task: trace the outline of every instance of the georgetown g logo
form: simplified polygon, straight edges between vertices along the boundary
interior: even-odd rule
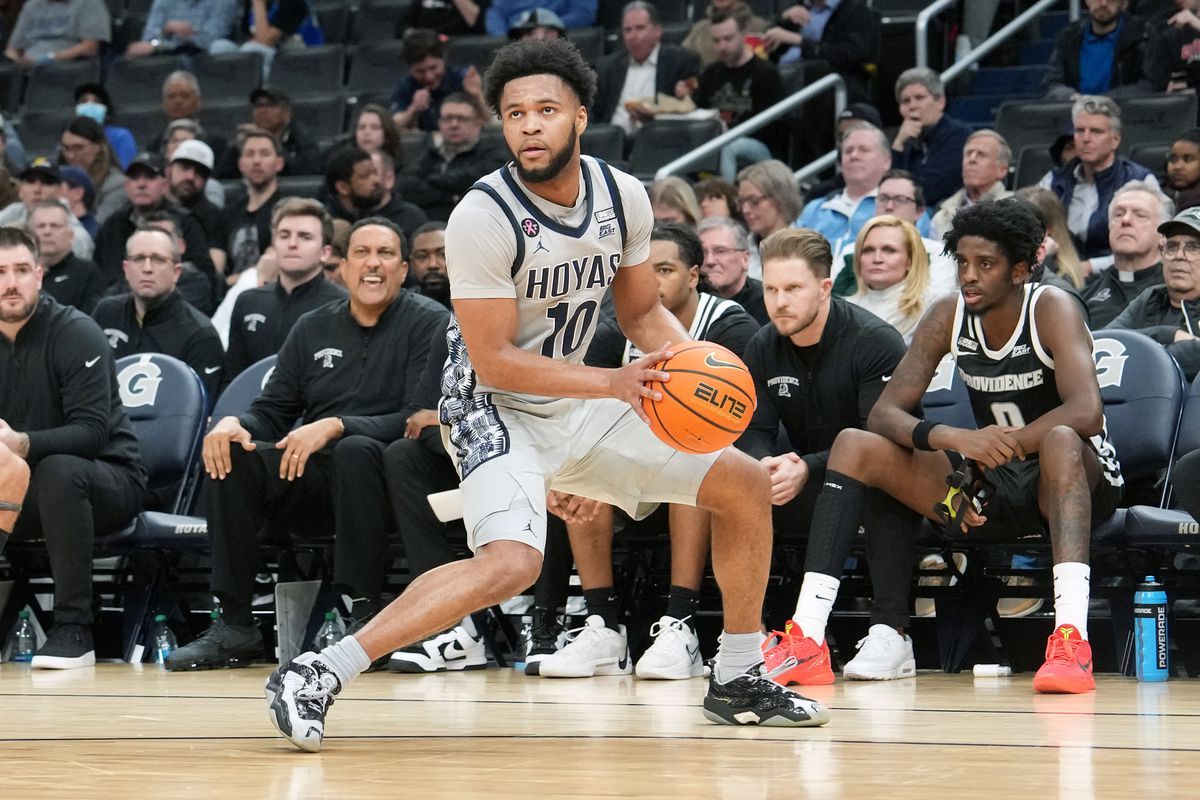
[[[1126,348],[1119,340],[1108,338],[1095,340],[1093,353],[1096,366],[1099,388],[1112,387],[1120,387],[1125,363],[1128,358],[1125,354]]]
[[[143,354],[138,361],[123,368],[117,376],[121,401],[126,408],[132,408],[155,405],[158,390],[162,379],[160,367],[153,362],[151,354]]]
[[[333,360],[334,357],[342,357],[343,353],[340,349],[330,348],[326,348],[314,353],[314,360],[322,360],[321,367],[328,369],[332,369],[334,365]]]

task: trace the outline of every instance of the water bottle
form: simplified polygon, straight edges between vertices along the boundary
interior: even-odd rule
[[[1167,623],[1167,597],[1163,586],[1151,576],[1147,576],[1144,583],[1139,585],[1134,600],[1134,615],[1136,658],[1136,673],[1138,680],[1152,682],[1166,681],[1169,677]]]
[[[12,651],[12,662],[30,663],[36,648],[35,632],[30,619],[30,612],[27,608],[19,611],[19,618],[12,635],[14,644]]]
[[[318,652],[338,643],[343,636],[343,631],[338,619],[338,615],[336,611],[331,610],[325,613],[324,621],[314,640],[314,647]]]
[[[166,616],[162,614],[155,615],[152,632],[153,646],[153,656],[156,664],[163,665],[170,654],[177,646],[176,639],[171,629],[167,624]]]

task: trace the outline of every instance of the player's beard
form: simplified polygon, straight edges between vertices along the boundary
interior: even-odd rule
[[[771,320],[781,336],[790,337],[801,333],[814,323],[821,311],[821,306],[818,302],[810,309],[799,310],[785,319]]]
[[[532,169],[527,169],[523,167],[519,158],[515,158],[514,161],[519,178],[526,184],[534,184],[548,181],[557,177],[572,159],[575,149],[578,135],[576,129],[572,125],[569,137],[563,148],[552,155],[550,163],[544,167]]]
[[[0,323],[11,324],[22,322],[32,316],[37,305],[38,297],[36,294],[32,300],[22,304],[17,311],[0,311]],[[16,297],[21,297],[16,292],[5,296],[5,299]]]

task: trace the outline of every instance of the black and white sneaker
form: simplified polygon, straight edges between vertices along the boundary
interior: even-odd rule
[[[485,668],[487,664],[486,651],[482,636],[476,633],[472,622],[470,629],[461,624],[441,633],[392,653],[388,665],[390,671],[402,673],[428,673],[446,671],[456,671]]]
[[[554,612],[547,608],[535,607],[532,612],[525,662],[524,674],[530,676],[538,676],[540,672],[540,662],[546,657],[558,651],[566,643],[565,622],[565,615]]]
[[[70,623],[55,623],[48,632],[46,642],[33,655],[31,663],[32,668],[65,670],[95,666],[95,658],[93,638],[90,626]]]
[[[325,717],[342,687],[341,681],[319,657],[317,653],[306,652],[272,672],[264,688],[268,705],[268,717],[276,729],[297,748],[310,752],[320,751],[323,738]]]
[[[761,662],[747,672],[726,683],[718,683],[714,669],[703,705],[704,716],[714,723],[734,725],[754,725],[778,727],[805,727],[826,725],[830,719],[829,711],[820,703],[804,697],[772,680],[772,676],[781,674],[795,666],[795,658],[788,658],[775,670],[769,673]]]

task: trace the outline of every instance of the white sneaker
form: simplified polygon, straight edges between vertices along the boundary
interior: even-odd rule
[[[397,651],[391,655],[388,665],[390,671],[403,673],[424,673],[485,668],[487,663],[485,647],[482,637],[460,624],[452,629]]]
[[[607,627],[600,615],[591,615],[586,618],[584,626],[568,632],[568,643],[560,650],[540,660],[539,672],[542,677],[556,677],[563,678],[629,674],[632,670],[625,627],[615,631]]]
[[[635,669],[636,677],[645,679],[680,680],[702,676],[704,672],[698,637],[687,623],[689,617],[682,620],[668,616],[664,616],[649,629],[654,641],[637,662]]]
[[[867,636],[859,640],[856,646],[858,653],[844,668],[843,674],[846,679],[861,680],[890,680],[915,676],[915,661],[911,639],[908,635],[902,636],[891,626],[877,624],[870,627]]]

